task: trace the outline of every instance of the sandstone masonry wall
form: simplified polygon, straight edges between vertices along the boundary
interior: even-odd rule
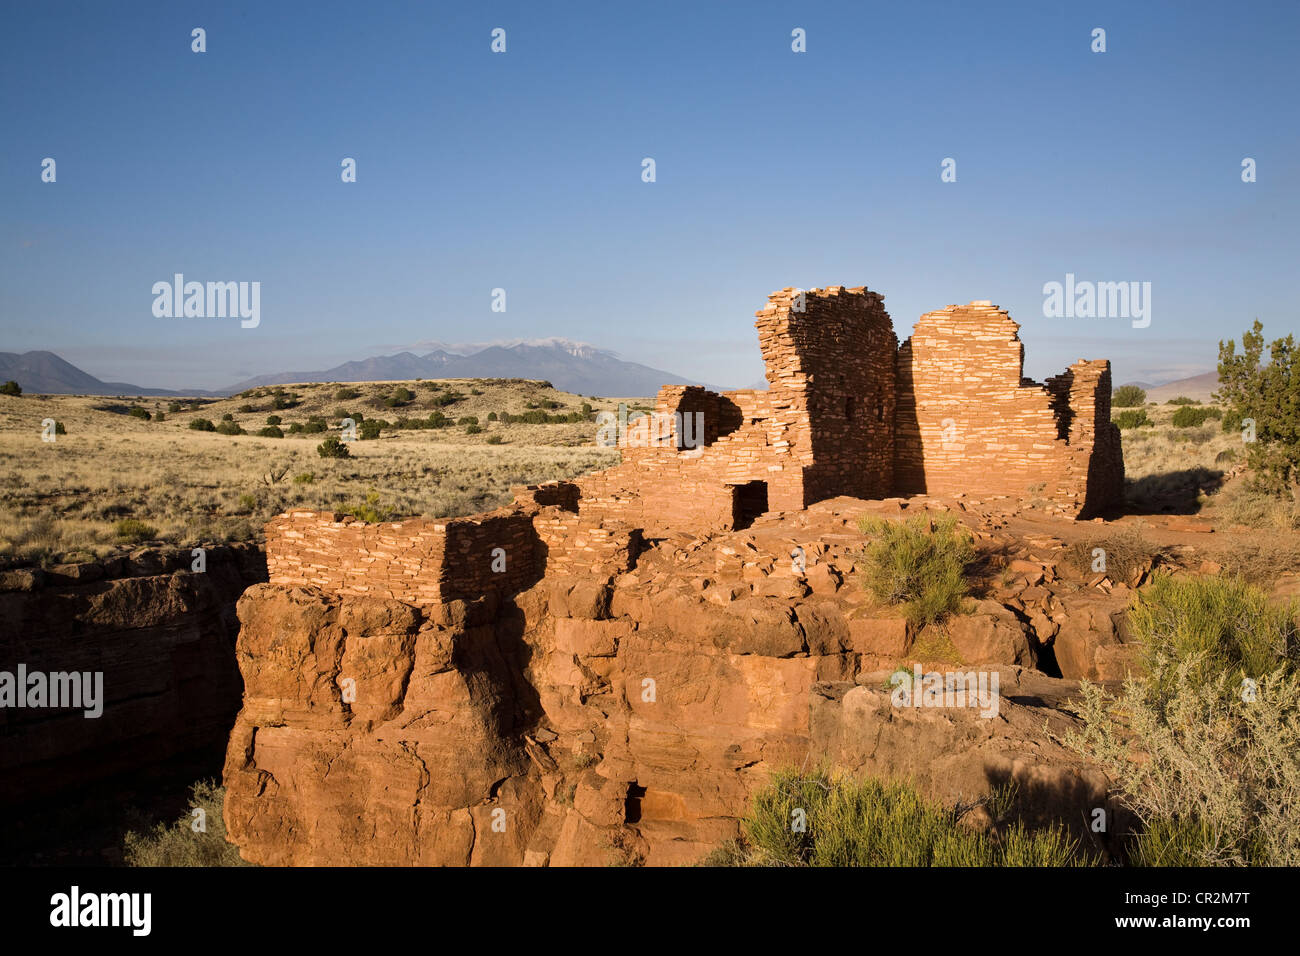
[[[1109,422],[1109,362],[1081,362],[1043,386],[1023,377],[1023,346],[1018,337],[1019,325],[1004,311],[986,301],[948,307],[922,316],[911,338],[900,347],[897,360],[898,404],[896,415],[898,492],[907,493],[1028,496],[1037,494],[1056,501],[1063,511],[1074,514],[1100,509],[1121,499],[1123,474],[1116,428]]]
[[[578,479],[583,492],[579,510],[622,520],[656,534],[679,528],[730,528],[743,524],[746,506],[740,486],[760,483],[764,511],[794,511],[835,494],[877,498],[888,494],[893,481],[894,352],[898,344],[880,295],[862,288],[831,287],[802,293],[790,287],[772,294],[756,321],[770,389],[712,393],[700,388],[669,386],[660,391],[654,417],[639,419],[621,436],[624,464]],[[704,413],[703,444],[686,450],[676,430],[677,414]]]
[[[525,512],[503,509],[483,515],[443,520],[416,519],[373,525],[347,516],[327,512],[295,511],[280,515],[267,525],[267,565],[271,584],[318,587],[328,592],[388,598],[419,606],[480,597],[489,593],[512,593],[531,585],[540,574],[532,517]],[[493,571],[494,561],[500,566],[497,548],[505,552],[505,571]]]

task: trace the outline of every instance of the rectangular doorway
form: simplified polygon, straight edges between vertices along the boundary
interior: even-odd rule
[[[768,511],[768,487],[765,481],[752,481],[743,484],[732,486],[732,499],[733,529],[742,529],[750,527],[755,519]]]

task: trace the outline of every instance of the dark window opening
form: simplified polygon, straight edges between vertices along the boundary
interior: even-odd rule
[[[877,398],[875,405],[875,412],[876,420],[883,423],[885,419],[885,407],[882,399]]]
[[[750,527],[754,521],[768,510],[768,490],[767,483],[762,481],[753,481],[733,487],[733,527],[738,530]]]
[[[628,791],[625,801],[625,823],[634,824],[641,821],[641,801],[646,793],[646,788],[640,786],[634,781],[629,784]]]
[[[850,396],[845,399],[845,419],[852,420],[854,416],[855,406],[855,402],[854,397]]]

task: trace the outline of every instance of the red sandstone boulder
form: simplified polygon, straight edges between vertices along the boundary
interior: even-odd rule
[[[954,614],[943,625],[949,639],[959,655],[962,664],[1004,664],[1030,667],[1035,665],[1035,654],[1024,627],[1014,614],[996,602],[984,600],[976,603],[973,613]]]

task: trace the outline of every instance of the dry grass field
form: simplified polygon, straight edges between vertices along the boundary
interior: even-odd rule
[[[653,400],[586,397],[560,392],[542,383],[516,379],[310,384],[258,389],[225,399],[113,398],[86,396],[0,396],[0,564],[74,562],[152,543],[184,545],[258,539],[263,522],[288,507],[344,511],[372,520],[409,516],[447,517],[478,512],[508,503],[510,485],[572,477],[618,463],[618,450],[597,446],[594,414],[626,402],[632,410],[649,410]],[[1171,419],[1182,405],[1149,404],[1138,409],[1114,409],[1116,414],[1141,410],[1152,424],[1122,429],[1130,508],[1137,513],[1199,513],[1223,530],[1245,526],[1287,532],[1300,528],[1300,506],[1250,494],[1232,470],[1245,459],[1241,436],[1212,419],[1192,427],[1176,427]],[[426,420],[433,414],[455,422],[440,428],[384,428],[379,439],[350,441],[348,458],[321,458],[316,449],[326,438],[339,436],[341,419]],[[500,421],[502,413],[582,419],[548,424]],[[54,442],[42,441],[42,421],[53,418],[64,427]],[[243,432],[227,434],[191,428],[196,418]],[[285,437],[260,437],[272,421]]]
[[[616,409],[620,400],[645,409],[648,399],[589,399],[523,380],[446,380],[438,382],[311,384],[259,390],[226,399],[106,398],[95,396],[0,396],[0,557],[7,563],[75,561],[153,542],[186,545],[258,538],[263,522],[288,506],[358,512],[369,519],[416,515],[439,517],[474,513],[508,503],[510,485],[574,476],[616,464],[618,450],[596,446],[596,424],[590,421],[555,424],[501,423],[488,415],[584,415]],[[380,439],[349,441],[347,459],[322,458],[316,450],[325,438],[338,435],[343,414],[360,419],[424,419],[438,412],[455,421],[474,418],[478,423],[427,429],[383,430]],[[191,429],[190,421],[202,418],[220,426],[225,415],[248,434],[230,435]],[[64,429],[53,442],[42,441],[42,421],[53,417]],[[278,416],[282,438],[258,437],[271,416]],[[386,404],[402,386],[414,395],[410,402],[395,408]],[[149,412],[150,420],[130,414],[131,407]]]

